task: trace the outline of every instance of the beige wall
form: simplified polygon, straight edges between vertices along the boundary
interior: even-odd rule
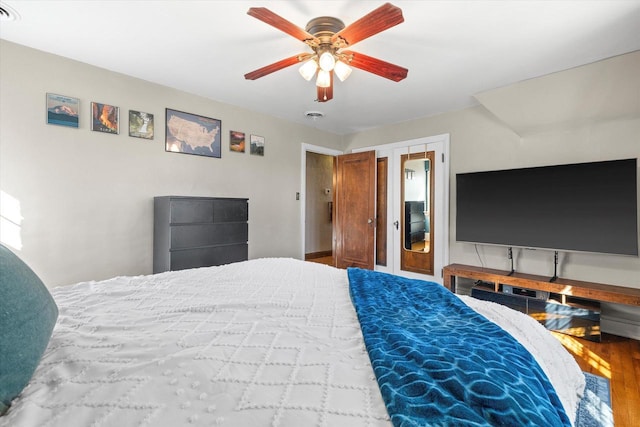
[[[547,131],[521,138],[499,121],[482,106],[399,124],[349,136],[346,149],[413,139],[422,136],[449,133],[451,137],[450,190],[450,242],[449,262],[462,263],[505,269],[509,266],[505,248],[478,244],[479,258],[473,244],[455,242],[455,174],[461,172],[601,160],[640,157],[640,117],[589,123],[582,126]],[[571,278],[640,288],[640,258],[623,256],[576,253],[561,253],[559,275]],[[552,276],[553,272],[553,253],[548,251],[514,250],[518,271]]]
[[[250,201],[249,230],[249,257],[280,256],[301,257],[300,202],[294,196],[300,189],[301,142],[338,149],[341,137],[235,107],[0,40],[0,190],[18,203],[22,219],[19,223],[22,246],[18,254],[51,286],[123,275],[149,274],[152,270],[153,196],[180,195],[248,197]],[[164,122],[165,106],[222,120],[222,155],[220,159],[164,152]],[[45,124],[45,95],[48,91],[81,99],[80,129],[75,129]],[[89,110],[91,100],[120,106],[121,131],[119,135],[103,134],[89,130]],[[229,130],[236,130],[265,137],[265,157],[229,152]],[[128,137],[128,109],[150,112],[155,116],[155,139],[151,141]]]
[[[489,267],[506,270],[510,268],[505,247],[456,243],[456,203],[455,174],[461,172],[628,158],[640,158],[640,115],[634,110],[620,118],[594,119],[586,122],[581,120],[574,124],[558,123],[555,128],[545,124],[544,131],[527,133],[522,138],[482,106],[471,108],[352,135],[346,138],[346,150],[373,145],[409,140],[428,135],[450,134],[450,141],[449,262]],[[558,276],[579,280],[640,288],[640,257],[560,252]],[[640,308],[615,304],[603,304],[601,328],[604,332],[640,339]],[[515,269],[520,272],[553,276],[553,255],[552,251],[514,249]],[[534,109],[543,109],[545,105],[537,105]],[[553,91],[553,85],[545,90]]]
[[[456,211],[455,174],[461,172],[627,158],[640,158],[640,114],[634,111],[620,118],[595,119],[575,125],[559,124],[553,129],[547,124],[544,132],[530,132],[522,138],[481,105],[473,108],[409,122],[348,136],[346,140],[346,150],[446,133],[450,133],[450,262],[489,266],[493,268],[509,269],[506,248],[486,245],[478,245],[479,257],[473,244],[455,242],[455,226]],[[640,258],[636,257],[578,253],[561,253],[559,275],[573,279],[591,281],[640,288]],[[517,271],[553,276],[553,253],[549,251],[514,249]],[[567,73],[567,80],[564,84],[570,85],[571,73]],[[555,86],[547,86],[546,90],[553,92]]]
[[[554,75],[552,79],[543,78],[536,82],[538,91],[547,94],[558,94],[562,101],[575,107],[575,120],[567,120],[572,114],[564,110],[563,120],[557,123],[544,122],[537,133],[533,124],[539,115],[533,113],[528,123],[525,116],[518,116],[517,129],[526,129],[522,137],[483,106],[476,107],[404,123],[346,137],[345,150],[414,139],[418,137],[450,133],[450,173],[449,262],[460,263],[508,270],[510,266],[505,247],[486,245],[477,245],[456,242],[456,201],[455,173],[474,171],[640,157],[640,91],[638,87],[640,72],[640,55],[634,54],[634,62],[621,70],[615,70],[619,62],[616,58],[603,74],[594,77],[597,85],[612,86],[620,75],[629,75],[629,66],[635,70],[634,79],[625,89],[637,95],[617,116],[610,112],[621,107],[610,100],[592,99],[589,106],[601,105],[601,113],[592,115],[587,121],[578,101],[564,99],[576,80],[575,73],[584,70],[572,70]],[[581,253],[566,253],[560,252],[558,276],[573,279],[640,288],[640,257]],[[640,339],[640,308],[615,304],[603,304],[601,326],[604,332]],[[515,269],[520,272],[553,276],[553,251],[514,249]],[[513,103],[515,109],[543,111],[549,96],[514,99],[508,96],[500,100],[505,111],[509,111],[509,102],[524,103],[525,107]],[[603,95],[611,98],[611,91],[594,91]],[[576,96],[585,97],[584,91],[577,91]]]
[[[545,123],[544,131],[529,127],[522,137],[482,106],[341,137],[154,84],[6,42],[0,43],[0,190],[19,201],[22,219],[20,226],[22,249],[18,252],[50,286],[114,276],[151,273],[152,256],[152,196],[178,194],[250,198],[249,256],[301,256],[300,202],[294,199],[300,185],[300,143],[339,149],[349,149],[447,133],[451,135],[450,261],[507,269],[505,248],[479,245],[480,260],[473,245],[455,243],[455,173],[469,171],[620,158],[640,157],[640,113],[626,110],[610,115],[607,110],[571,125]],[[164,111],[166,107],[222,119],[222,159],[217,159],[164,152]],[[640,258],[590,254],[561,254],[561,276],[640,288]],[[79,130],[45,124],[45,95],[48,91],[80,98],[82,116]],[[88,113],[90,101],[110,103],[121,107],[121,135],[110,135],[89,131]],[[228,152],[228,130],[238,130],[266,137],[265,157]],[[152,142],[127,136],[127,113],[131,108],[155,114],[156,138]],[[547,251],[516,250],[517,270],[552,275],[552,255]],[[574,75],[570,71],[535,81],[543,86],[535,91],[568,96]],[[539,97],[522,99],[505,94],[503,99],[529,107],[528,111],[541,111],[550,100]],[[616,79],[616,71],[606,67],[597,80]],[[610,101],[597,103],[604,111]],[[600,97],[611,92],[599,90]]]

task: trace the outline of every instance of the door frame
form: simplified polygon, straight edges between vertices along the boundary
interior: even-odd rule
[[[306,157],[308,152],[332,156],[334,157],[345,153],[340,150],[305,143],[301,143],[301,170],[300,197],[300,228],[301,238],[300,259],[305,260],[306,234],[306,185],[307,176],[306,171]]]
[[[398,170],[398,166],[394,160],[394,152],[398,149],[405,149],[409,152],[414,152],[426,149],[429,144],[442,143],[443,162],[436,158],[437,166],[443,168],[443,202],[441,207],[442,223],[442,232],[438,234],[438,241],[442,241],[442,253],[434,257],[434,276],[426,276],[418,273],[402,272],[403,276],[418,278],[427,278],[442,284],[442,268],[449,264],[449,241],[450,229],[449,225],[450,163],[450,134],[443,134],[384,144],[353,149],[352,152],[375,150],[377,158],[388,157],[388,181],[389,185],[387,214],[388,218],[387,231],[387,266],[374,265],[376,270],[397,274],[394,267],[399,261],[399,253],[396,253],[393,223],[396,219],[395,205],[398,198],[399,184],[396,186]]]

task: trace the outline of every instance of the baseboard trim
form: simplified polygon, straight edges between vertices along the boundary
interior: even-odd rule
[[[629,319],[616,317],[607,315],[601,315],[600,322],[601,331],[607,333],[634,339],[636,340],[640,340],[640,322]]]

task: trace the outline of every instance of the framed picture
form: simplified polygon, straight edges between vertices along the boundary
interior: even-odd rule
[[[264,149],[265,141],[264,137],[255,135],[251,135],[250,138],[250,154],[255,155],[264,156]]]
[[[245,151],[245,133],[237,131],[230,131],[230,151],[244,153]]]
[[[219,158],[221,157],[221,121],[216,119],[179,111],[166,108],[166,131],[165,150],[169,152],[177,152]]]
[[[154,118],[153,114],[133,110],[129,110],[129,136],[134,137],[148,139],[154,139]]]
[[[113,134],[119,134],[119,107],[95,102],[91,102],[91,112],[92,116],[91,121],[91,130],[101,132]]]
[[[46,96],[47,120],[47,124],[57,125],[75,128],[79,128],[79,99],[62,95],[47,93]]]

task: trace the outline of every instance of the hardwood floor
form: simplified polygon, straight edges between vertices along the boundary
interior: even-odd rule
[[[305,259],[308,261],[319,263],[331,266],[333,266],[333,260],[332,256],[322,256],[324,257],[311,258]]]
[[[608,334],[602,334],[602,342],[598,343],[585,340],[556,332],[551,332],[574,357],[583,371],[602,376],[610,380],[612,406],[614,417],[614,426],[619,427],[631,427],[640,425],[640,341]]]
[[[640,341],[608,334],[602,334],[602,342],[598,343],[555,332],[551,332],[573,356],[583,371],[608,378],[610,381],[612,405],[615,427],[632,427],[640,425]],[[332,256],[314,258],[308,260],[332,266]]]

